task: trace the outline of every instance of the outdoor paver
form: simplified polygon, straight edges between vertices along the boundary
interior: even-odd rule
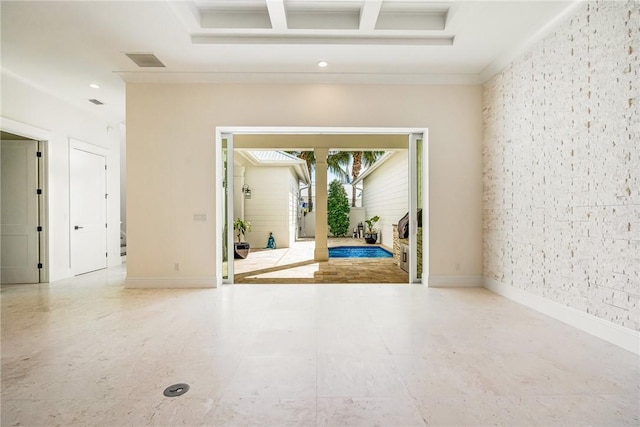
[[[408,274],[395,265],[392,258],[333,258],[325,262],[317,262],[313,260],[314,240],[302,240],[296,242],[291,248],[270,250],[253,249],[247,259],[234,261],[235,277],[235,284],[312,284],[369,283],[408,284]],[[363,239],[341,238],[329,238],[328,247],[345,246],[367,246]]]

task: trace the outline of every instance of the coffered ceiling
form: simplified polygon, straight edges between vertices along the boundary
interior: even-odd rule
[[[505,65],[525,48],[571,14],[578,1],[480,1],[378,0],[307,0],[81,1],[4,1],[0,3],[3,71],[67,101],[118,120],[124,121],[124,94],[126,82],[322,83],[457,84],[476,84],[485,80]],[[152,66],[140,66],[139,59],[160,61]],[[90,104],[89,99],[100,100],[104,105]],[[319,61],[327,61],[327,67],[318,67]],[[89,87],[90,83],[98,84],[99,89]]]

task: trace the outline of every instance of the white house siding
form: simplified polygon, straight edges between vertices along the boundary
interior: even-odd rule
[[[365,218],[368,219],[376,215],[380,216],[380,220],[375,227],[381,230],[380,243],[385,246],[391,248],[393,244],[393,231],[392,226],[405,215],[408,210],[409,201],[408,196],[408,155],[407,150],[396,152],[381,165],[363,180],[363,206],[365,210]]]
[[[294,213],[290,214],[290,191],[288,191],[292,177],[289,167],[246,167],[245,182],[251,189],[251,199],[245,199],[245,217],[252,225],[252,231],[246,234],[246,240],[255,248],[265,248],[270,231],[274,236],[279,248],[289,247],[291,217]]]
[[[288,181],[289,179],[288,190],[288,225],[289,229],[288,244],[289,247],[296,241],[297,217],[299,209],[299,201],[298,196],[299,182],[297,177],[289,167],[288,169],[289,174]],[[281,246],[285,245],[278,245]]]

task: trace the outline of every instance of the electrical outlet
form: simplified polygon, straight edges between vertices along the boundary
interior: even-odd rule
[[[176,271],[180,271],[180,265],[179,263],[175,263],[174,266],[174,270]]]
[[[460,263],[456,263],[455,265],[455,269],[456,271],[460,271]]]

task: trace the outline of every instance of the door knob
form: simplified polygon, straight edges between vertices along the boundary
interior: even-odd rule
[[[85,227],[79,226],[76,225],[74,228],[76,230],[78,230],[83,228]]]

